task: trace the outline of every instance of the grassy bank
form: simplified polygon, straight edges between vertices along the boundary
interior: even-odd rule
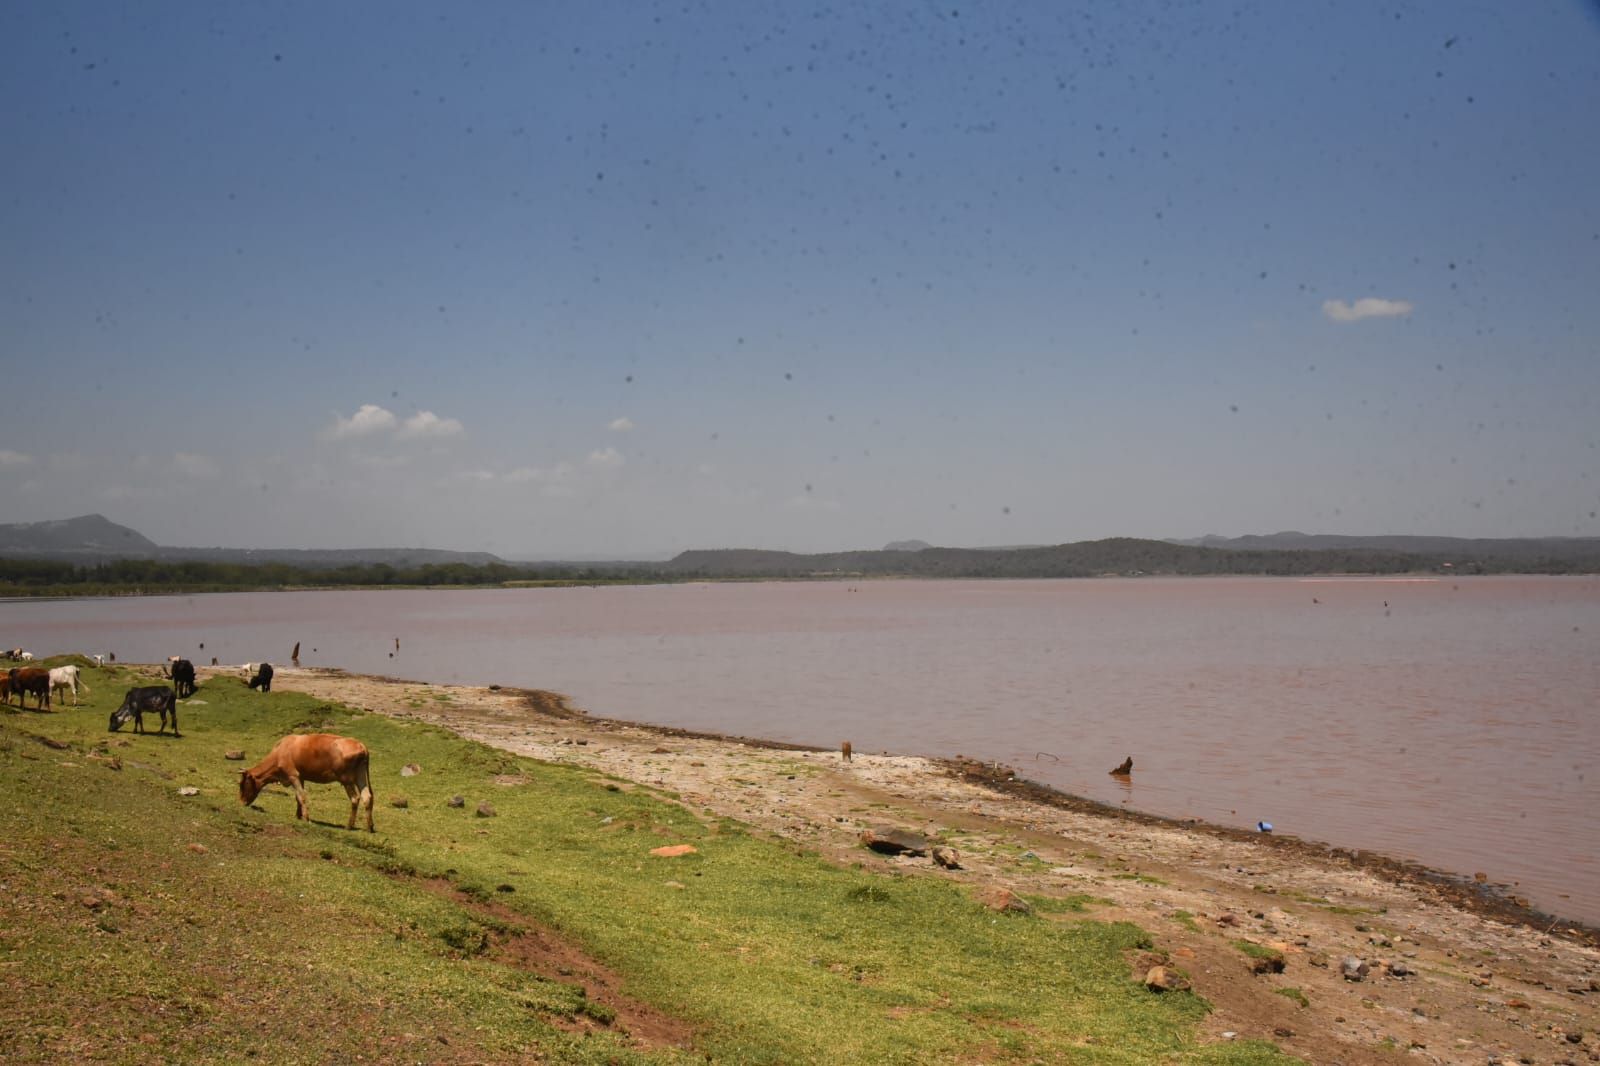
[[[0,712],[0,806],[8,830],[0,844],[0,1042],[10,1062],[95,1058],[186,1061],[501,1060],[524,1056],[564,1062],[1125,1062],[1275,1062],[1284,1058],[1266,1043],[1199,1044],[1196,1027],[1207,1006],[1190,992],[1152,994],[1133,975],[1149,941],[1140,929],[1041,900],[1031,916],[989,912],[962,887],[929,876],[896,877],[838,866],[624,780],[508,755],[418,723],[350,711],[290,692],[260,696],[230,677],[211,680],[181,709],[184,738],[107,734],[106,721],[133,674],[85,669],[94,691],[81,709]],[[311,786],[311,823],[296,823],[290,793],[273,787],[248,810],[237,803],[235,748],[254,761],[283,733],[314,728],[357,736],[372,749],[378,833],[344,831],[347,803],[338,786]],[[692,844],[694,854],[662,859],[651,848]]]

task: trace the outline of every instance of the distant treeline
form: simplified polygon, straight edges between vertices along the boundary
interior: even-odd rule
[[[743,549],[685,552],[666,563],[567,564],[441,563],[401,566],[382,563],[339,566],[301,566],[280,562],[244,563],[191,560],[122,559],[91,563],[50,560],[0,559],[0,596],[101,595],[310,587],[495,586],[530,584],[641,584],[696,580],[791,579],[842,577],[1005,578],[1074,578],[1113,575],[1234,575],[1389,574],[1427,572],[1466,574],[1519,573],[1563,574],[1600,573],[1600,550],[1555,552],[1543,557],[1485,554],[1441,556],[1379,549],[1243,550],[1187,546],[1152,540],[1118,538],[1038,548],[1010,549],[928,548],[916,551],[867,551],[808,555]]]
[[[501,563],[488,564],[446,563],[399,567],[383,563],[336,567],[304,567],[272,562],[251,564],[135,559],[113,560],[88,565],[50,560],[0,559],[0,594],[15,596],[70,596],[267,589],[291,587],[496,586],[519,583],[588,584],[620,582],[649,583],[653,577],[635,570],[594,567],[532,567]]]
[[[750,550],[684,552],[667,565],[674,575],[693,578],[790,577],[848,574],[941,578],[1065,578],[1110,575],[1232,575],[1389,574],[1433,571],[1463,573],[1600,573],[1600,542],[1589,550],[1516,557],[1487,553],[1442,555],[1363,548],[1304,550],[1241,550],[1199,547],[1133,538],[1114,538],[1046,547],[1014,549],[928,548],[916,551],[870,551],[807,555]]]

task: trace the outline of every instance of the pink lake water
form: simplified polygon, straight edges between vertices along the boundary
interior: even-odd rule
[[[817,745],[998,760],[1065,791],[1162,814],[1247,826],[1266,819],[1284,832],[1506,881],[1549,912],[1600,924],[1600,578],[1467,577],[1451,579],[1273,578],[757,583],[516,590],[300,592],[0,603],[0,643],[41,653],[114,651],[120,660],[285,661],[298,640],[304,663],[439,682],[490,683],[560,690],[595,715]],[[1106,774],[1127,755],[1135,759],[1131,787]]]

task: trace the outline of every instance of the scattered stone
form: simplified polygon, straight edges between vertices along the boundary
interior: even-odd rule
[[[1577,1044],[1582,1043],[1583,1039],[1583,1033],[1577,1029],[1571,1031],[1567,1031],[1564,1035],[1565,1040],[1570,1043]]]
[[[1361,982],[1370,972],[1370,966],[1365,960],[1352,956],[1345,956],[1341,962],[1341,974],[1346,981]]]
[[[880,825],[864,830],[861,836],[862,843],[870,849],[880,853],[894,855],[903,853],[915,856],[927,855],[930,847],[929,840],[911,831],[889,826]]]
[[[405,777],[415,776],[421,773],[421,766],[415,763],[408,763],[401,768],[400,772],[400,776]]]
[[[979,902],[988,909],[1005,913],[1028,914],[1032,912],[1032,906],[1009,889],[1001,886],[993,886],[982,891],[978,897]]]
[[[67,742],[62,741],[52,738],[42,736],[38,738],[40,743],[55,750],[68,750],[70,746]]]
[[[934,862],[941,867],[952,870],[961,869],[959,852],[955,849],[942,845],[932,847],[931,855]]]
[[[1223,1040],[1231,1041],[1237,1039],[1238,1034],[1234,1031],[1224,1031],[1221,1035]]]
[[[199,789],[192,786],[185,786],[178,789],[179,796],[194,796],[199,794]]]
[[[1523,1000],[1513,998],[1506,1001],[1506,1006],[1512,1009],[1521,1010],[1530,1010],[1532,1005]]]
[[[663,746],[657,746],[649,753],[658,755],[667,754],[674,754],[671,750]]]
[[[1186,947],[1176,947],[1171,953],[1174,957],[1186,959],[1193,959],[1197,957],[1193,949]]]
[[[1295,1032],[1290,1028],[1283,1026],[1278,1026],[1274,1028],[1274,1035],[1281,1039],[1288,1039],[1295,1037]]]
[[[1402,978],[1412,975],[1413,971],[1401,960],[1394,960],[1387,965],[1388,973],[1392,976]]]
[[[664,887],[675,890],[685,890],[687,885],[675,880],[670,880],[664,883]]]
[[[677,844],[650,849],[649,855],[660,857],[678,857],[696,853],[698,849],[689,844]]]
[[[497,813],[494,807],[486,801],[479,804],[475,812],[477,817],[484,818],[494,817]]]
[[[191,843],[186,846],[188,851],[202,855],[207,854],[209,849],[205,845],[198,843]]]
[[[246,753],[242,750],[235,749],[224,752],[224,759],[231,761],[243,761]]]
[[[487,687],[491,691],[501,691],[502,686],[498,684],[492,684]]]
[[[1229,927],[1237,926],[1238,922],[1238,918],[1231,913],[1226,913],[1216,918],[1216,924],[1220,926]]]
[[[1144,980],[1146,987],[1157,992],[1180,991],[1188,990],[1191,986],[1190,982],[1164,966],[1158,965],[1151,968],[1146,974]]]
[[[407,809],[409,806],[409,801],[407,797],[401,796],[397,796],[392,798],[390,802],[392,807],[400,809]]]
[[[447,802],[447,806],[451,808],[463,808],[465,804],[465,798],[460,795],[453,795]]]

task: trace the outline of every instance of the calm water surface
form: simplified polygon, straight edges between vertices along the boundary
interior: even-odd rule
[[[1064,790],[1160,813],[1248,826],[1263,818],[1287,832],[1520,883],[1520,890],[1552,912],[1600,923],[1600,580],[1589,578],[1350,579],[1345,578],[789,583],[513,590],[262,593],[0,604],[0,642],[41,653],[114,651],[121,660],[154,661],[179,652],[199,662],[285,661],[298,640],[303,662],[440,682],[498,683],[563,691],[596,715],[829,746],[848,737],[858,749],[997,758]],[[1105,772],[1129,754],[1136,765],[1130,788]]]

